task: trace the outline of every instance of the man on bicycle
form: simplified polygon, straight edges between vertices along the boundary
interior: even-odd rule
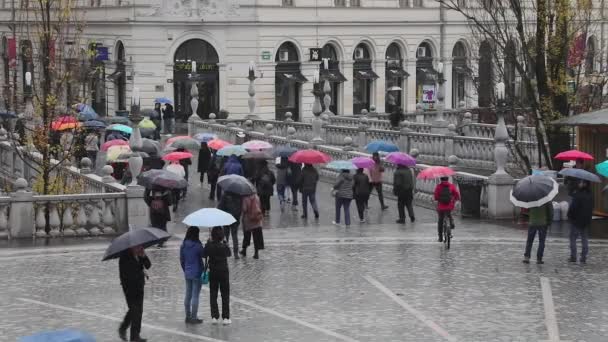
[[[441,183],[436,186],[434,193],[434,198],[438,203],[437,209],[438,213],[438,241],[443,243],[443,226],[445,218],[449,218],[451,229],[454,229],[454,224],[451,212],[454,208],[456,201],[460,200],[460,195],[455,185],[450,182],[448,177],[440,177]]]

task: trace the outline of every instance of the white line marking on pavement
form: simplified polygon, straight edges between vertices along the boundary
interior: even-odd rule
[[[122,321],[122,319],[111,316],[96,313],[49,303],[39,301],[25,298],[16,298],[17,300],[28,303],[47,307],[59,310],[71,312],[89,316],[113,321],[120,322]],[[225,341],[212,338],[204,336],[192,334],[159,326],[152,325],[143,323],[142,326],[152,330],[154,330],[176,335],[187,337],[199,340],[214,342],[227,342]]]
[[[319,326],[279,312],[272,309],[261,306],[253,302],[235,297],[231,294],[230,300],[256,309],[278,317],[312,329],[325,334],[339,339],[344,341],[355,342],[359,342],[352,338],[335,332]],[[201,288],[205,291],[209,291],[206,287]]]
[[[419,320],[448,341],[452,342],[456,342],[458,340],[451,335],[436,323],[428,318],[421,312],[417,310],[408,304],[387,288],[381,283],[375,279],[367,275],[363,277],[378,289],[405,309]]]
[[[553,299],[551,287],[549,278],[544,277],[540,277],[543,300],[545,315],[545,322],[547,329],[549,338],[548,342],[561,342],[554,304]]]

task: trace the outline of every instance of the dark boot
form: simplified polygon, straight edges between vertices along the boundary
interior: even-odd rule
[[[256,248],[253,258],[255,259],[259,259],[258,251]]]
[[[244,248],[238,253],[244,257],[246,256],[246,248]]]

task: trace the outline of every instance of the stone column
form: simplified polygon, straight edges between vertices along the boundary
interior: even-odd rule
[[[416,58],[412,58],[407,60],[406,64],[406,70],[410,76],[406,79],[404,83],[405,83],[406,99],[405,107],[404,111],[408,112],[412,112],[417,109],[416,92]]]
[[[367,139],[367,135],[368,123],[369,119],[365,116],[359,120],[357,144],[359,148],[364,149],[368,142]]]
[[[347,80],[342,84],[343,90],[343,115],[352,115],[353,113],[353,61],[352,60],[346,61],[340,63],[344,69],[342,71]]]
[[[449,157],[455,154],[454,137],[456,134],[456,128],[454,124],[449,124],[447,128],[448,130],[449,131],[445,134],[444,151],[444,157],[445,157],[447,161]]]
[[[432,123],[431,133],[440,134],[445,134],[447,131],[447,127],[449,122],[444,118],[445,100],[446,87],[445,72],[445,66],[440,62],[438,79],[437,98],[437,114],[435,119]]]
[[[126,190],[127,201],[126,205],[127,215],[116,215],[116,217],[126,217],[128,221],[126,224],[117,221],[118,227],[146,227],[150,225],[148,212],[149,210],[147,205],[144,200],[144,195],[145,189],[140,186],[128,186]]]
[[[510,192],[514,183],[514,179],[505,170],[509,151],[506,145],[508,138],[508,134],[504,119],[504,112],[502,108],[497,109],[498,120],[495,135],[495,152],[496,172],[489,177],[488,184],[488,205],[489,217],[497,219],[505,219],[513,217],[513,206],[510,201]]]
[[[375,105],[376,110],[381,113],[385,112],[386,81],[386,72],[385,74],[386,66],[386,59],[375,60],[375,66],[374,70],[380,78],[374,80],[374,84],[372,86],[372,90],[376,89],[375,90],[375,96],[373,96],[372,105]]]
[[[26,180],[20,177],[15,183],[16,192],[10,194],[11,200],[9,219],[10,238],[30,238],[34,237],[35,229],[35,215],[33,215],[34,211],[33,193],[27,190],[28,185]]]
[[[400,134],[399,147],[401,151],[409,151],[410,149],[410,145],[409,132],[411,132],[411,129],[407,126],[408,122],[404,121],[400,122]]]
[[[255,114],[256,102],[255,94],[256,96],[255,81],[257,78],[255,75],[255,67],[251,61],[250,63],[249,70],[249,74],[247,78],[249,81],[248,93],[249,97],[248,102],[249,113],[246,117],[246,119],[258,119],[258,116]]]
[[[133,131],[130,138],[129,143],[130,148],[134,152],[141,151],[143,144],[143,142],[140,131],[139,124],[143,119],[143,117],[139,111],[139,103],[133,105],[129,117],[132,123]],[[132,177],[132,181],[128,186],[137,186],[137,178],[141,172],[143,165],[143,158],[139,154],[135,153],[129,158],[129,168]]]
[[[452,58],[444,58],[444,78],[446,81],[444,84],[444,109],[453,109],[452,102],[452,64]]]

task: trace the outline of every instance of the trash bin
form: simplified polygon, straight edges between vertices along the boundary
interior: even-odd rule
[[[456,180],[460,190],[461,200],[461,215],[464,217],[472,217],[479,218],[481,215],[481,194],[484,180],[472,179],[461,178]]]
[[[129,111],[125,110],[118,110],[114,112],[116,116],[124,117],[128,117]]]

